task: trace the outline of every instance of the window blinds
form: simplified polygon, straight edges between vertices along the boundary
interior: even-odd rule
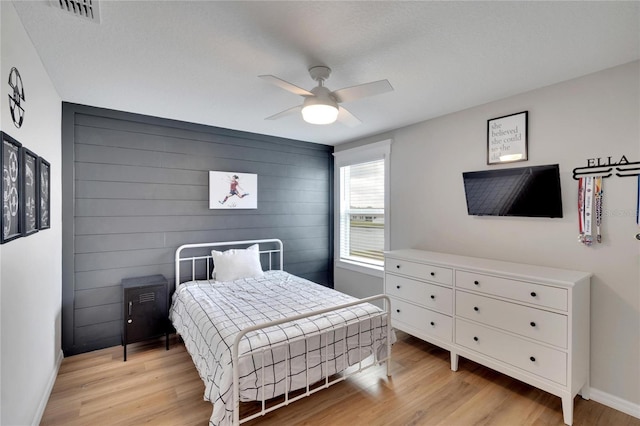
[[[383,258],[385,217],[384,212],[385,198],[385,174],[384,159],[340,167],[341,192],[340,229],[340,258],[367,263],[382,264]]]

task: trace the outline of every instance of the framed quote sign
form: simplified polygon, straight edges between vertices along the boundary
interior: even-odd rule
[[[488,120],[487,127],[487,164],[491,165],[496,164],[528,160],[528,134],[527,130],[528,122],[528,111],[517,113]]]

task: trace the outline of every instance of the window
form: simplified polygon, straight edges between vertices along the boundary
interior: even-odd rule
[[[391,141],[385,141],[335,153],[336,215],[336,265],[359,270],[363,268],[381,269],[383,265],[383,253],[388,247],[388,184],[389,180],[388,165]]]
[[[340,258],[367,263],[379,264],[383,261],[384,239],[384,159],[369,162],[356,164],[340,167]]]

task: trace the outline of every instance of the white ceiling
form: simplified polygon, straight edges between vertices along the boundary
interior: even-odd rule
[[[639,59],[640,55],[640,2],[380,2],[323,2],[103,1],[99,3],[101,20],[99,24],[69,15],[43,1],[13,2],[62,100],[251,132],[332,145],[365,137]],[[269,73],[309,90],[315,86],[306,69],[315,65],[328,65],[334,72],[326,84],[331,90],[387,78],[395,91],[343,104],[364,123],[352,129],[339,123],[322,126],[306,124],[298,114],[269,122],[263,118],[302,103],[302,98],[267,83],[256,76]]]

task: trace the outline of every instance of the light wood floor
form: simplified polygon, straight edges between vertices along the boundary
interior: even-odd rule
[[[349,425],[563,425],[561,399],[462,358],[458,372],[451,372],[448,352],[403,333],[398,333],[398,341],[393,347],[392,378],[386,378],[384,367],[377,367],[254,421],[250,425]],[[202,399],[204,387],[192,362],[182,343],[173,337],[170,350],[165,351],[163,341],[128,346],[128,362],[122,362],[122,347],[110,348],[64,359],[40,425],[139,425],[145,423],[155,425],[206,425],[211,414],[212,405]],[[640,420],[592,401],[585,401],[578,396],[575,402],[574,425],[640,426]]]

